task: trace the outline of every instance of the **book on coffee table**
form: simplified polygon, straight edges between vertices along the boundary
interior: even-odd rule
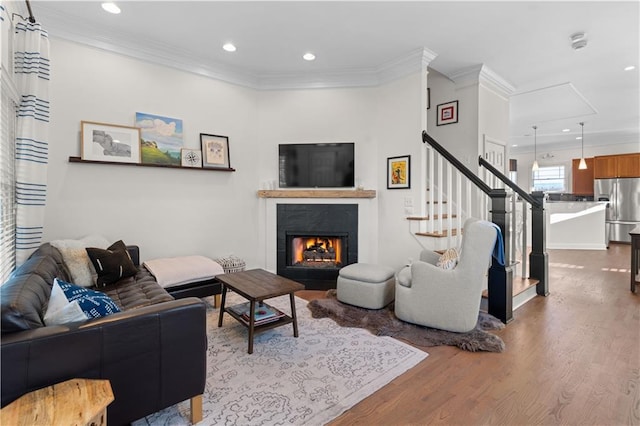
[[[254,314],[254,321],[255,325],[258,325],[274,321],[284,316],[285,314],[279,310],[269,305],[263,303],[262,305],[258,304],[255,305]],[[235,305],[227,309],[232,311],[246,321],[249,322],[250,318],[249,314],[250,310],[250,302],[246,302],[241,304]]]

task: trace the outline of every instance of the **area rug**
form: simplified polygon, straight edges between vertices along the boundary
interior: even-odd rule
[[[219,309],[209,308],[207,314],[208,342],[206,386],[203,397],[203,421],[197,425],[322,425],[330,421],[426,358],[428,354],[405,343],[389,337],[376,337],[364,329],[339,327],[332,319],[312,319],[305,300],[296,297],[296,308],[298,315],[299,337],[294,339],[292,325],[287,325],[262,332],[255,336],[253,354],[247,354],[247,329],[226,313],[222,328],[217,327]],[[133,425],[189,425],[189,402],[186,401],[139,420]],[[286,313],[290,312],[289,296],[283,296],[266,301]],[[227,307],[246,301],[236,294],[227,294]]]
[[[314,299],[307,305],[314,318],[331,318],[343,327],[354,327],[363,328],[378,336],[389,336],[409,342],[415,345],[428,347],[444,345],[455,346],[464,350],[473,352],[480,351],[501,352],[505,350],[505,345],[501,338],[485,330],[498,330],[504,328],[504,324],[494,317],[482,311],[479,314],[478,322],[474,330],[464,333],[457,333],[425,327],[404,322],[396,318],[393,311],[393,303],[385,308],[377,310],[370,310],[342,303],[336,299],[336,290],[328,290],[325,299]]]

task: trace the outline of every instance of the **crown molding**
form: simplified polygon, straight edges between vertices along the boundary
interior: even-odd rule
[[[497,94],[507,98],[513,94],[516,90],[514,86],[495,72],[482,63],[474,66],[457,71],[448,76],[458,87],[465,87],[469,85],[480,83],[496,92]]]
[[[81,22],[71,22],[68,17],[47,9],[48,14],[53,18],[48,25],[49,36],[130,57],[150,63],[156,64],[258,90],[310,89],[317,88],[368,87],[379,85],[425,69],[437,54],[426,48],[420,48],[378,66],[364,68],[340,70],[321,73],[286,73],[258,74],[224,64],[197,60],[198,54],[174,48],[147,38],[137,37],[134,41],[116,37],[112,34],[101,33]]]

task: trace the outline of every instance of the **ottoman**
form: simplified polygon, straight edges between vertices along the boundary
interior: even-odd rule
[[[393,301],[395,293],[395,285],[394,270],[389,267],[378,265],[362,263],[355,263],[340,269],[337,281],[337,299],[342,302],[364,308],[371,309],[381,309]]]

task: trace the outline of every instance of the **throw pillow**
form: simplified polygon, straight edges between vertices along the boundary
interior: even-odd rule
[[[109,243],[103,236],[91,235],[79,240],[55,240],[50,242],[51,245],[59,250],[63,258],[65,264],[71,276],[71,280],[77,285],[84,287],[91,287],[95,285],[97,276],[85,249],[87,247],[95,247],[106,248]]]
[[[132,260],[123,241],[119,240],[106,249],[91,247],[87,247],[86,251],[98,275],[96,286],[103,287],[109,284],[113,284],[123,278],[133,276],[137,273],[137,269]]]
[[[459,256],[457,249],[453,248],[448,248],[440,257],[435,265],[443,269],[454,269],[458,262]]]
[[[44,322],[47,326],[63,324],[73,322],[86,320],[87,317],[80,307],[77,301],[69,302],[59,284],[57,279],[54,280],[48,305],[44,318]]]
[[[89,318],[98,318],[110,315],[121,311],[117,304],[107,295],[99,291],[92,290],[69,283],[56,279],[54,280],[57,281],[65,296],[69,302],[77,301],[84,314]]]

